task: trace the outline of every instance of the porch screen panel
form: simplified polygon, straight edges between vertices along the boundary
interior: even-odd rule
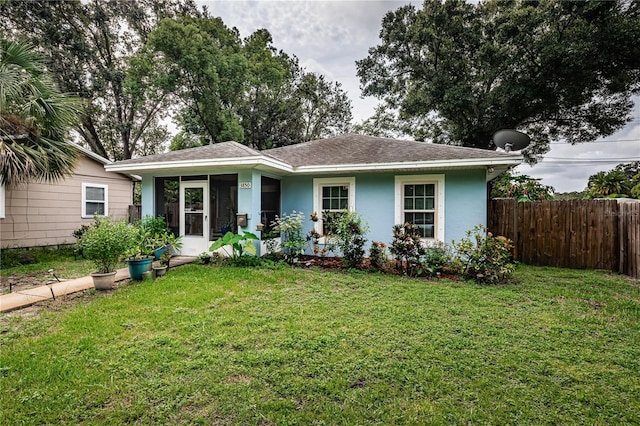
[[[209,186],[209,203],[210,207],[209,224],[210,222],[209,236],[212,241],[222,236],[227,232],[237,232],[236,219],[236,214],[238,211],[238,175],[236,174],[209,175],[210,188]]]
[[[155,179],[155,215],[164,217],[167,224],[175,236],[179,234],[179,229],[180,225],[179,221],[180,217],[179,208],[179,189],[180,181],[179,177],[159,177]]]
[[[262,176],[261,181],[261,222],[264,226],[263,233],[271,232],[272,228],[271,224],[275,221],[276,216],[280,216],[281,191],[280,180]]]

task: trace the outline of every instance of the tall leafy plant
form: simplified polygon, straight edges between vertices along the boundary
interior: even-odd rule
[[[343,266],[350,268],[356,268],[360,266],[364,258],[366,240],[365,236],[369,229],[368,226],[358,213],[349,211],[344,211],[339,214],[335,220],[328,223],[329,239],[342,253],[342,258]]]
[[[97,273],[108,273],[113,271],[116,265],[135,244],[138,236],[138,232],[134,227],[123,221],[112,221],[108,218],[104,217],[100,217],[84,232],[78,243],[85,257],[93,261],[97,268]]]
[[[455,263],[461,274],[467,278],[472,279],[479,283],[494,284],[506,282],[511,278],[515,269],[515,263],[513,259],[513,243],[504,236],[495,236],[482,225],[478,225],[471,230],[466,232],[466,236],[455,245],[456,256]]]
[[[394,225],[393,230],[393,240],[389,249],[395,259],[397,269],[399,273],[411,276],[417,276],[422,274],[423,270],[422,259],[426,252],[425,248],[422,244],[421,237],[416,226],[410,223]]]
[[[288,263],[293,263],[300,255],[304,253],[307,242],[306,238],[303,233],[303,221],[305,217],[304,213],[294,211],[290,214],[285,214],[276,217],[275,221],[272,223],[273,231],[279,233],[282,239],[280,246],[283,252],[285,259]]]

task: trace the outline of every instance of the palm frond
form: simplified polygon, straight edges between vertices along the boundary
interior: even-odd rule
[[[79,99],[60,93],[57,86],[46,72],[43,58],[29,45],[0,39],[0,182],[10,186],[34,180],[39,181],[56,181],[71,173],[75,165],[77,154],[76,150],[66,142],[69,130],[77,121],[81,105]]]

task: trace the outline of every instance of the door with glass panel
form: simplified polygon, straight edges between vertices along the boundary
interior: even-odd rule
[[[180,233],[183,237],[183,243],[182,254],[195,256],[209,249],[208,216],[208,183],[205,181],[190,182],[181,182],[180,187],[180,212],[181,216],[180,227]]]

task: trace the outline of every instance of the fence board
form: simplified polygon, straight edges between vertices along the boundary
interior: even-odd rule
[[[622,203],[618,212],[618,223],[622,224],[621,229],[619,233],[619,237],[621,241],[620,247],[620,268],[622,272],[636,278],[640,278],[640,203]]]
[[[520,203],[512,199],[496,199],[490,201],[488,207],[488,229],[496,235],[503,235],[514,241],[515,258],[525,263],[535,265],[577,268],[606,269],[620,272],[640,279],[640,202],[612,200],[585,200],[547,201]]]
[[[132,224],[141,219],[141,205],[129,205],[128,210],[128,217],[129,223],[133,223]]]

